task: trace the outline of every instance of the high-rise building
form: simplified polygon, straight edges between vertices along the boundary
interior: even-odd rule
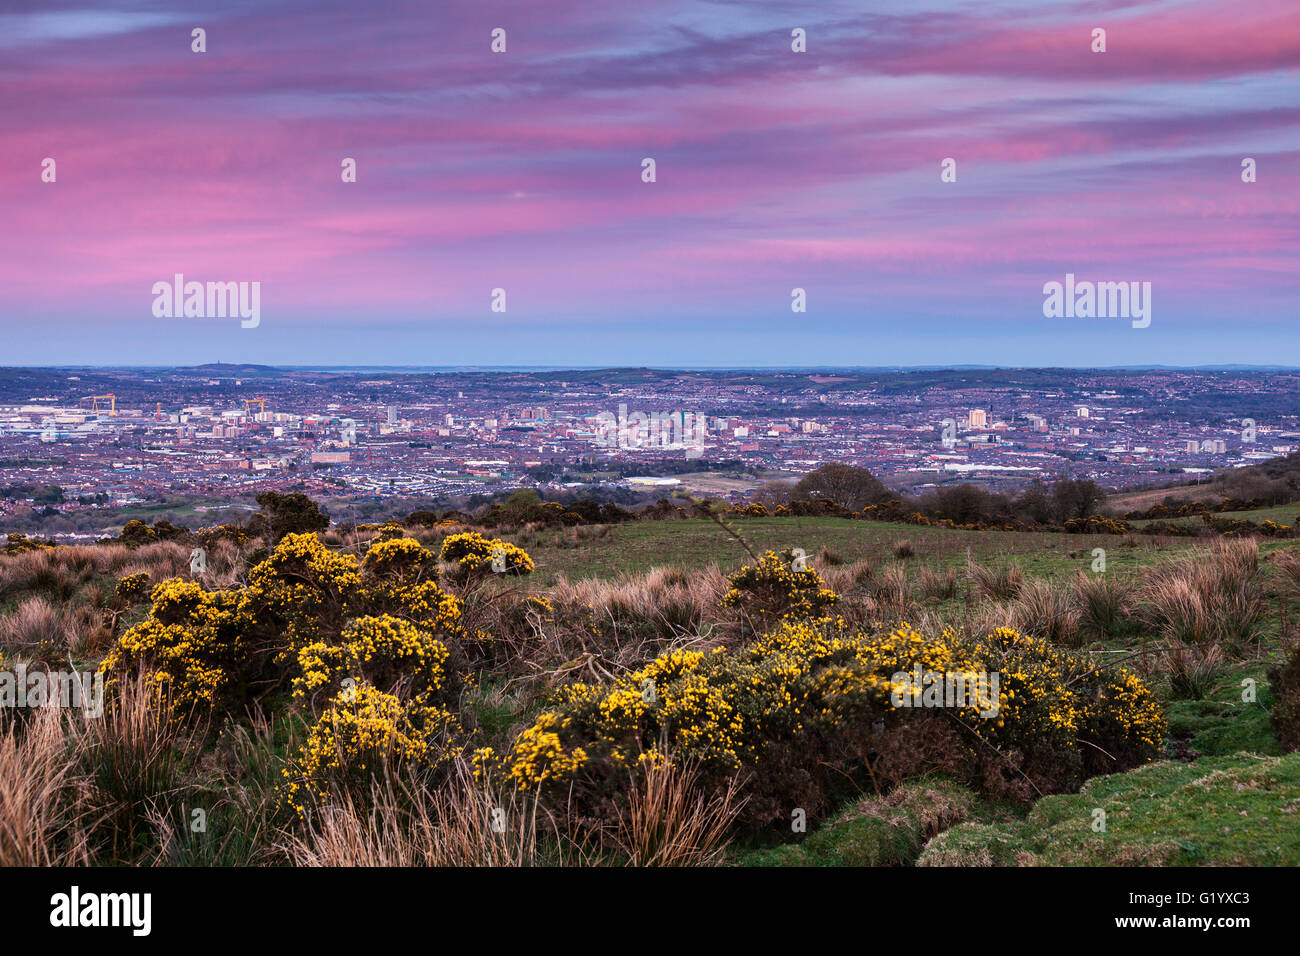
[[[387,420],[389,424],[396,424],[399,419],[399,408],[391,406],[387,408]]]
[[[987,426],[987,415],[984,409],[971,409],[969,413],[969,423],[971,428],[981,428]]]

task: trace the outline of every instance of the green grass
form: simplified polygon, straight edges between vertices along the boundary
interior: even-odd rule
[[[1268,718],[1273,702],[1265,674],[1268,666],[1254,661],[1227,670],[1210,696],[1202,700],[1172,700],[1165,703],[1168,722],[1167,749],[1170,755],[1189,753],[1202,756],[1221,756],[1243,751],[1266,755],[1279,755],[1283,751]],[[1255,680],[1256,701],[1242,701],[1244,679]]]
[[[1091,778],[1078,794],[1050,796],[1038,801],[1023,822],[960,823],[935,837],[919,856],[918,865],[1162,865],[1299,865],[1300,857],[1300,752],[1281,757],[1241,753],[1230,756],[1209,757],[1190,763],[1162,761],[1125,773]],[[1105,832],[1095,832],[1099,810],[1104,811]]]
[[[850,804],[824,825],[799,841],[779,846],[754,849],[739,847],[733,849],[730,862],[745,867],[778,866],[887,866],[911,865],[915,861],[927,839],[949,826],[971,818],[992,819],[998,814],[967,788],[941,777],[904,782],[885,797],[868,797]]]
[[[1300,501],[1244,511],[1225,512],[1217,516],[1230,519],[1247,520],[1258,523],[1268,520],[1291,526],[1300,521]],[[1129,522],[1136,528],[1144,527],[1154,520],[1162,520],[1171,525],[1183,525],[1200,527],[1204,524],[1200,516],[1159,519],[1140,519]]]
[[[1038,575],[1055,576],[1091,568],[1093,547],[1106,549],[1108,571],[1118,573],[1150,565],[1160,558],[1184,550],[1194,542],[1186,539],[1139,536],[1131,539],[1102,535],[1076,535],[1032,532],[966,531],[893,523],[830,518],[729,518],[726,523],[757,552],[798,547],[814,557],[824,545],[848,561],[866,558],[876,562],[893,561],[893,545],[904,537],[911,542],[916,554],[906,564],[963,567],[968,553],[978,563],[1014,558],[1026,572]],[[606,536],[577,541],[571,528],[502,536],[523,545],[537,563],[539,578],[534,582],[549,586],[560,572],[575,580],[586,577],[609,578],[622,573],[642,573],[662,564],[695,567],[715,563],[727,570],[751,561],[744,545],[713,520],[703,519],[629,522],[610,526]]]

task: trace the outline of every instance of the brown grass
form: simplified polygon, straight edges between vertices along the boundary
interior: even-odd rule
[[[1053,643],[1069,646],[1077,646],[1080,641],[1080,614],[1069,591],[1044,580],[1034,579],[1024,583],[1010,609],[1013,625],[1020,632],[1042,638]]]
[[[1258,570],[1258,547],[1253,538],[1218,541],[1210,549],[1199,549],[1151,569],[1141,593],[1143,618],[1166,640],[1190,644],[1218,641],[1239,649],[1256,641],[1265,606]]]
[[[37,708],[21,728],[13,718],[0,718],[0,867],[85,865],[90,861],[85,823],[88,813],[86,790],[74,761],[70,760],[65,740],[63,715],[57,708]]]
[[[1081,573],[1074,580],[1074,599],[1080,613],[1080,624],[1086,632],[1101,637],[1113,637],[1123,630],[1133,611],[1132,592],[1116,576],[1103,573]]]
[[[1001,601],[1007,601],[1015,599],[1024,585],[1025,575],[1019,567],[1013,564],[988,567],[971,562],[967,564],[968,574],[979,594],[986,598]]]
[[[631,866],[711,866],[720,863],[727,844],[727,833],[747,801],[739,795],[737,779],[733,776],[724,790],[708,794],[698,787],[696,774],[688,767],[667,761],[648,763],[628,790],[629,803],[626,809],[620,809],[610,838]]]
[[[918,585],[922,597],[930,600],[945,601],[956,597],[959,588],[956,570],[952,568],[937,570],[928,567],[922,569],[919,576]]]
[[[449,781],[434,788],[419,780],[396,780],[389,774],[376,775],[368,807],[343,794],[335,804],[320,811],[300,829],[284,831],[279,846],[293,865],[333,867],[352,866],[441,866],[520,867],[583,859],[582,848],[566,848],[562,841],[548,846],[543,837],[550,821],[540,816],[536,804],[511,790],[499,793],[477,783],[467,762],[458,761]],[[558,853],[560,860],[546,859],[548,851]]]

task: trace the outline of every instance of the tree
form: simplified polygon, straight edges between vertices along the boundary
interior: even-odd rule
[[[275,546],[286,534],[324,531],[329,526],[330,518],[316,503],[300,492],[285,494],[274,492],[262,492],[255,497],[261,511],[249,518],[248,529],[251,533],[266,537],[270,546]]]
[[[843,508],[852,511],[858,511],[870,504],[888,499],[891,492],[867,469],[838,463],[831,463],[820,467],[805,475],[794,487],[791,498],[818,498],[831,501]]]
[[[1061,524],[1073,518],[1087,519],[1104,499],[1104,495],[1094,481],[1087,479],[1064,479],[1053,485],[1053,498],[1057,519]]]
[[[1024,490],[1017,500],[1015,506],[1017,513],[1037,524],[1044,525],[1048,524],[1052,521],[1054,510],[1049,488],[1040,479],[1035,478]]]
[[[983,490],[969,483],[937,488],[931,497],[933,502],[925,502],[933,508],[935,516],[949,519],[959,524],[975,523],[988,516],[987,500],[988,496]]]

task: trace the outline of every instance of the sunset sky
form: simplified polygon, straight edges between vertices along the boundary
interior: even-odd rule
[[[942,365],[1300,364],[1300,3],[1295,0],[1181,0],[1109,2],[660,2],[535,0],[373,3],[259,0],[81,3],[0,1],[0,365],[257,363],[287,365]],[[1044,319],[1042,286],[1069,273],[1083,280],[1151,282],[1154,311],[1149,329],[1118,319]],[[196,281],[261,281],[261,325],[244,330],[237,319],[153,317],[151,286],[179,272]],[[808,312],[791,313],[791,288],[807,289]],[[357,159],[358,182],[341,182],[342,158]],[[1107,29],[1107,53],[1090,52],[1093,28]],[[191,53],[192,28],[206,29],[207,53]],[[642,158],[657,160],[657,183],[641,182]],[[957,182],[939,181],[944,157],[957,160]],[[507,313],[489,311],[495,287],[507,290]],[[807,30],[807,53],[791,52],[793,28]],[[1242,182],[1242,158],[1256,159],[1258,182]],[[41,182],[43,158],[56,159],[57,183]],[[489,51],[495,27],[506,29],[507,52]]]

